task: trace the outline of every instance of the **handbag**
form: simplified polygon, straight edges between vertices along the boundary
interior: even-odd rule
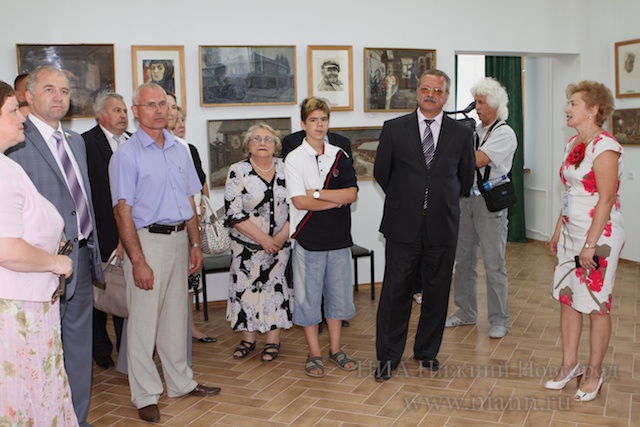
[[[218,216],[211,206],[209,198],[203,195],[202,199],[205,206],[205,212],[200,222],[200,226],[201,248],[203,253],[213,255],[220,254],[226,252],[230,249],[230,239],[228,231],[224,225],[222,216]]]
[[[512,181],[507,181],[488,190],[484,189],[483,183],[487,181],[491,167],[488,164],[485,168],[484,179],[482,178],[478,169],[476,169],[477,176],[478,188],[484,198],[485,203],[489,212],[496,212],[512,206],[518,201],[514,185]]]
[[[126,285],[123,267],[123,259],[116,257],[116,251],[114,250],[107,261],[102,263],[105,280],[102,284],[94,282],[93,295],[94,308],[113,315],[124,318],[128,318],[128,310],[126,298]]]

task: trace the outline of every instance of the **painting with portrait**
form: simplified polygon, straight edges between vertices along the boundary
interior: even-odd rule
[[[640,97],[640,39],[615,43],[615,57],[616,79],[616,98]]]
[[[175,94],[178,105],[186,111],[186,96],[184,62],[184,50],[183,46],[157,46],[159,45],[145,46],[135,45],[131,47],[132,51],[132,82],[134,91],[140,84],[152,82],[156,83],[162,87],[167,91]]]
[[[209,188],[222,187],[225,185],[229,167],[231,165],[246,158],[246,154],[243,149],[243,139],[246,132],[251,126],[261,123],[266,123],[276,130],[280,139],[291,133],[291,118],[259,118],[255,119],[207,120],[207,132],[210,176]],[[276,156],[281,156],[277,150]]]
[[[330,102],[332,111],[349,111],[353,110],[353,93],[352,46],[308,46],[308,68],[309,78],[308,82],[309,96],[316,96],[324,98]]]
[[[364,48],[364,57],[365,111],[369,112],[382,111],[411,111],[417,108],[416,91],[419,79],[423,72],[429,69],[436,68],[436,50]]]
[[[70,107],[66,117],[73,118],[87,118],[94,117],[93,104],[97,95],[104,91],[115,91],[114,54],[114,44],[87,45],[83,44],[55,45],[39,45],[17,44],[17,52],[18,74],[28,73],[43,65],[51,65],[63,70],[69,79],[71,94]]]

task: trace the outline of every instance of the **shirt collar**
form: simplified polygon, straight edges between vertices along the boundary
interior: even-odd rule
[[[136,133],[143,146],[147,147],[155,143],[157,145],[156,141],[149,136],[142,128],[143,127],[138,127]],[[175,136],[165,129],[163,129],[164,145],[162,149],[166,149],[178,143]]]
[[[428,120],[434,120],[437,125],[441,126],[444,114],[443,110],[434,118]],[[424,120],[427,119],[422,113],[420,109],[421,108],[417,108],[417,115],[419,123],[424,123]]]
[[[56,130],[60,132],[63,136],[65,133],[62,128],[60,122],[58,122],[58,127],[54,129],[51,126],[40,119],[33,114],[29,114],[28,116],[30,120],[38,130],[44,139],[48,142]]]

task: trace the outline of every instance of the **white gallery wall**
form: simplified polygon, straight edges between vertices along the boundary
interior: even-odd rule
[[[604,6],[601,0],[476,1],[462,0],[448,2],[425,0],[370,1],[366,2],[326,0],[321,3],[291,0],[224,2],[201,0],[176,1],[149,0],[99,2],[74,0],[33,0],[29,2],[11,2],[3,5],[4,24],[0,30],[0,79],[11,83],[16,75],[16,43],[113,43],[115,47],[116,91],[122,94],[129,105],[132,92],[131,45],[184,45],[188,119],[186,139],[197,146],[203,158],[207,158],[206,120],[291,117],[293,130],[300,129],[298,106],[200,107],[198,45],[296,45],[297,103],[307,95],[307,45],[349,45],[353,47],[354,111],[332,113],[332,127],[378,126],[398,113],[365,113],[363,98],[363,48],[417,48],[437,50],[437,66],[453,77],[455,53],[467,53],[526,56],[526,167],[532,171],[525,179],[528,237],[546,241],[550,235],[559,211],[559,185],[557,177],[563,146],[572,132],[564,124],[564,89],[569,82],[586,79],[602,81],[614,90],[614,42],[640,38],[636,20],[640,13],[640,1],[620,0]],[[384,244],[378,228],[385,196],[374,181],[361,181],[358,201],[352,208],[354,242],[376,251],[376,281],[382,281],[384,266]],[[627,147],[621,193],[623,210],[627,223],[627,241],[622,258],[640,262],[640,231],[632,221],[640,217],[640,186],[637,180],[627,180],[628,171],[640,176],[640,147]],[[226,275],[210,279],[210,299],[224,298],[226,293]],[[68,127],[82,133],[96,124],[92,119],[72,120]],[[618,108],[640,108],[640,98],[615,101]],[[368,260],[360,260],[360,283],[368,281]],[[222,191],[213,189],[214,205],[222,205]],[[452,94],[447,109],[453,109],[455,98]],[[133,120],[129,130],[136,130]]]

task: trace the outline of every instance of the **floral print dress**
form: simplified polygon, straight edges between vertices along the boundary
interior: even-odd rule
[[[593,167],[594,160],[602,153],[609,150],[620,153],[618,164],[618,191],[622,169],[622,147],[609,133],[603,132],[595,138],[591,144],[581,143],[572,148],[576,136],[571,138],[565,150],[565,158],[560,170],[560,175],[566,195],[563,204],[562,226],[557,250],[558,264],[555,269],[552,296],[561,302],[569,305],[581,313],[609,314],[611,310],[612,293],[619,256],[625,240],[623,219],[621,213],[618,197],[611,211],[609,220],[596,244],[596,254],[599,258],[600,268],[588,273],[582,268],[576,268],[575,258],[583,248],[592,219],[595,206],[599,199]]]
[[[277,328],[290,328],[292,324],[292,289],[289,288],[285,273],[291,250],[289,242],[277,254],[267,254],[258,243],[238,231],[233,225],[242,221],[251,221],[264,232],[272,236],[278,233],[288,220],[288,207],[286,196],[284,164],[281,159],[275,158],[275,175],[271,182],[267,182],[256,173],[248,160],[231,165],[225,187],[225,204],[227,215],[227,223],[230,227],[232,262],[231,260],[229,291],[226,317],[235,331],[256,331],[264,333]]]

